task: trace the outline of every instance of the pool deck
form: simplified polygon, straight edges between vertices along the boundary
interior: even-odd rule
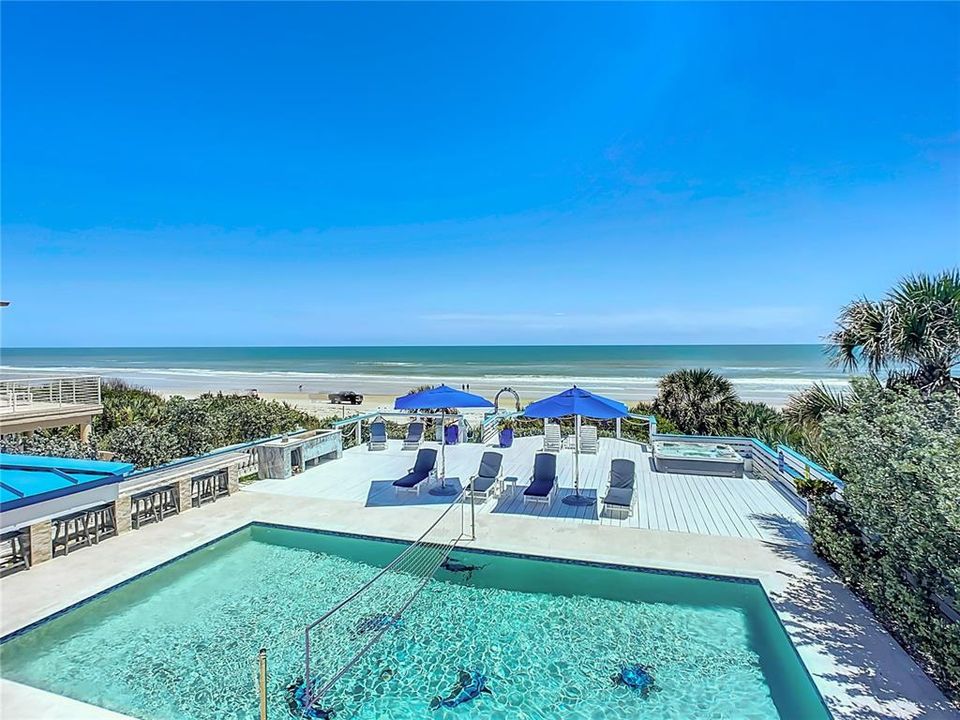
[[[508,487],[501,497],[487,502],[477,509],[482,513],[522,515],[579,523],[594,523],[643,529],[773,541],[808,541],[798,500],[768,481],[751,478],[717,477],[657,472],[644,444],[601,437],[597,454],[580,454],[580,488],[583,495],[595,501],[591,505],[577,507],[562,503],[562,498],[574,492],[574,450],[562,449],[557,463],[559,490],[551,504],[523,503],[522,489],[528,485],[536,453],[542,449],[542,436],[518,438],[509,449],[470,444],[446,447],[446,476],[457,490],[477,471],[482,453],[490,449],[503,455],[502,476],[518,478],[516,491]],[[343,458],[316,466],[291,479],[260,481],[249,488],[256,492],[358,502],[366,507],[449,503],[449,499],[428,494],[396,493],[391,481],[403,476],[412,465],[417,452],[401,450],[402,442],[393,440],[384,451],[368,451],[364,445],[345,450]],[[628,520],[601,514],[599,504],[607,489],[611,460],[615,458],[633,459],[637,472],[636,507]],[[440,448],[438,444],[425,442],[424,447]]]
[[[477,540],[466,545],[485,549],[752,578],[762,585],[836,720],[867,720],[959,717],[955,708],[811,550],[801,526],[802,517],[774,487],[771,495],[759,480],[662,475],[642,466],[646,453],[636,444],[602,441],[600,454],[583,462],[581,476],[586,492],[603,493],[610,456],[638,459],[638,483],[651,485],[640,494],[641,510],[630,522],[597,517],[595,508],[578,513],[557,501],[550,507],[523,506],[513,497],[486,503],[477,516]],[[261,480],[233,496],[131,532],[0,580],[0,634],[8,634],[253,521],[404,539],[414,539],[437,517],[443,500],[428,494],[396,497],[387,484],[411,465],[414,453],[392,448],[375,454],[359,447],[289,480]],[[119,715],[4,680],[0,684],[0,709],[5,718],[115,718]],[[505,452],[505,473],[518,476],[523,487],[539,440],[527,437]],[[449,448],[448,476],[468,477],[484,448],[467,445]],[[562,487],[572,487],[568,470],[572,452],[564,450],[559,465]],[[702,494],[708,483],[717,494]]]

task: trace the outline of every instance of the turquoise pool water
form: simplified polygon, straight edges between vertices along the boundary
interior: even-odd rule
[[[335,709],[334,719],[467,718],[589,720],[686,718],[756,720],[829,718],[816,691],[758,585],[457,551],[456,558],[481,568],[469,574],[441,570],[406,614],[402,626],[390,629],[374,649],[336,685],[324,703]],[[4,643],[0,650],[4,677],[141,718],[198,719],[257,718],[256,657],[260,646],[269,648],[269,718],[289,717],[285,687],[303,672],[303,627],[373,575],[404,548],[397,543],[255,525],[121,587]],[[455,709],[428,710],[431,697],[450,692],[460,669],[481,670],[493,693]],[[610,681],[619,667],[636,661],[652,668],[658,690],[646,697]]]

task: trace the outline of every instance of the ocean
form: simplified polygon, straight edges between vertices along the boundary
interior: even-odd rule
[[[458,387],[468,383],[472,391],[491,394],[504,387],[513,387],[527,401],[574,384],[629,402],[654,397],[658,378],[676,368],[708,367],[732,380],[742,399],[782,404],[791,393],[818,380],[833,386],[844,387],[848,377],[838,369],[829,366],[821,345],[671,345],[649,346],[568,346],[336,347],[124,348],[8,348],[0,351],[0,373],[5,377],[24,377],[39,373],[84,373],[114,377],[161,391],[250,390],[279,393],[322,393],[351,389],[370,395],[398,395],[418,385],[442,382]]]

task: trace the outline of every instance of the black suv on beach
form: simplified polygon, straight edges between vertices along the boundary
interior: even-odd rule
[[[338,393],[330,393],[328,396],[330,403],[341,404],[362,404],[363,400],[363,395],[353,391],[343,391]]]

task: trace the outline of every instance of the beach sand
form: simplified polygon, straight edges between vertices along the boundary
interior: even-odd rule
[[[364,413],[393,411],[394,399],[406,391],[399,387],[394,393],[384,394],[373,394],[363,393],[363,402],[359,404],[334,404],[329,401],[326,393],[281,391],[283,392],[257,391],[257,396],[263,399],[281,401],[320,417],[336,416],[343,417]],[[165,387],[151,388],[166,398],[176,395],[194,399],[204,393],[245,394],[249,392],[216,387],[202,388],[195,387],[172,389]],[[519,387],[518,392],[523,406],[557,391],[527,390]],[[493,402],[498,388],[475,387],[471,385],[470,391],[486,398]],[[656,392],[649,392],[640,397],[615,397],[632,408],[638,400],[650,401],[654,398]],[[515,400],[511,394],[505,392],[500,399],[500,409],[515,410]],[[782,408],[786,401],[786,396],[772,398],[768,397],[761,399],[773,407]],[[483,414],[482,410],[465,410],[464,414]]]
[[[322,418],[330,416],[347,417],[362,413],[393,411],[395,395],[364,395],[363,404],[331,404],[326,397],[315,393],[281,392],[258,392],[257,396],[265,400],[274,400],[281,401]],[[160,393],[166,398],[176,395],[194,399],[205,392],[217,392],[221,390],[213,389],[206,391],[191,388],[180,390],[165,390]],[[500,407],[512,410],[515,406],[512,398],[505,398]],[[475,414],[483,414],[484,409],[464,410],[464,415]],[[491,401],[493,397],[484,393]],[[232,394],[228,391],[222,391],[226,394]]]

